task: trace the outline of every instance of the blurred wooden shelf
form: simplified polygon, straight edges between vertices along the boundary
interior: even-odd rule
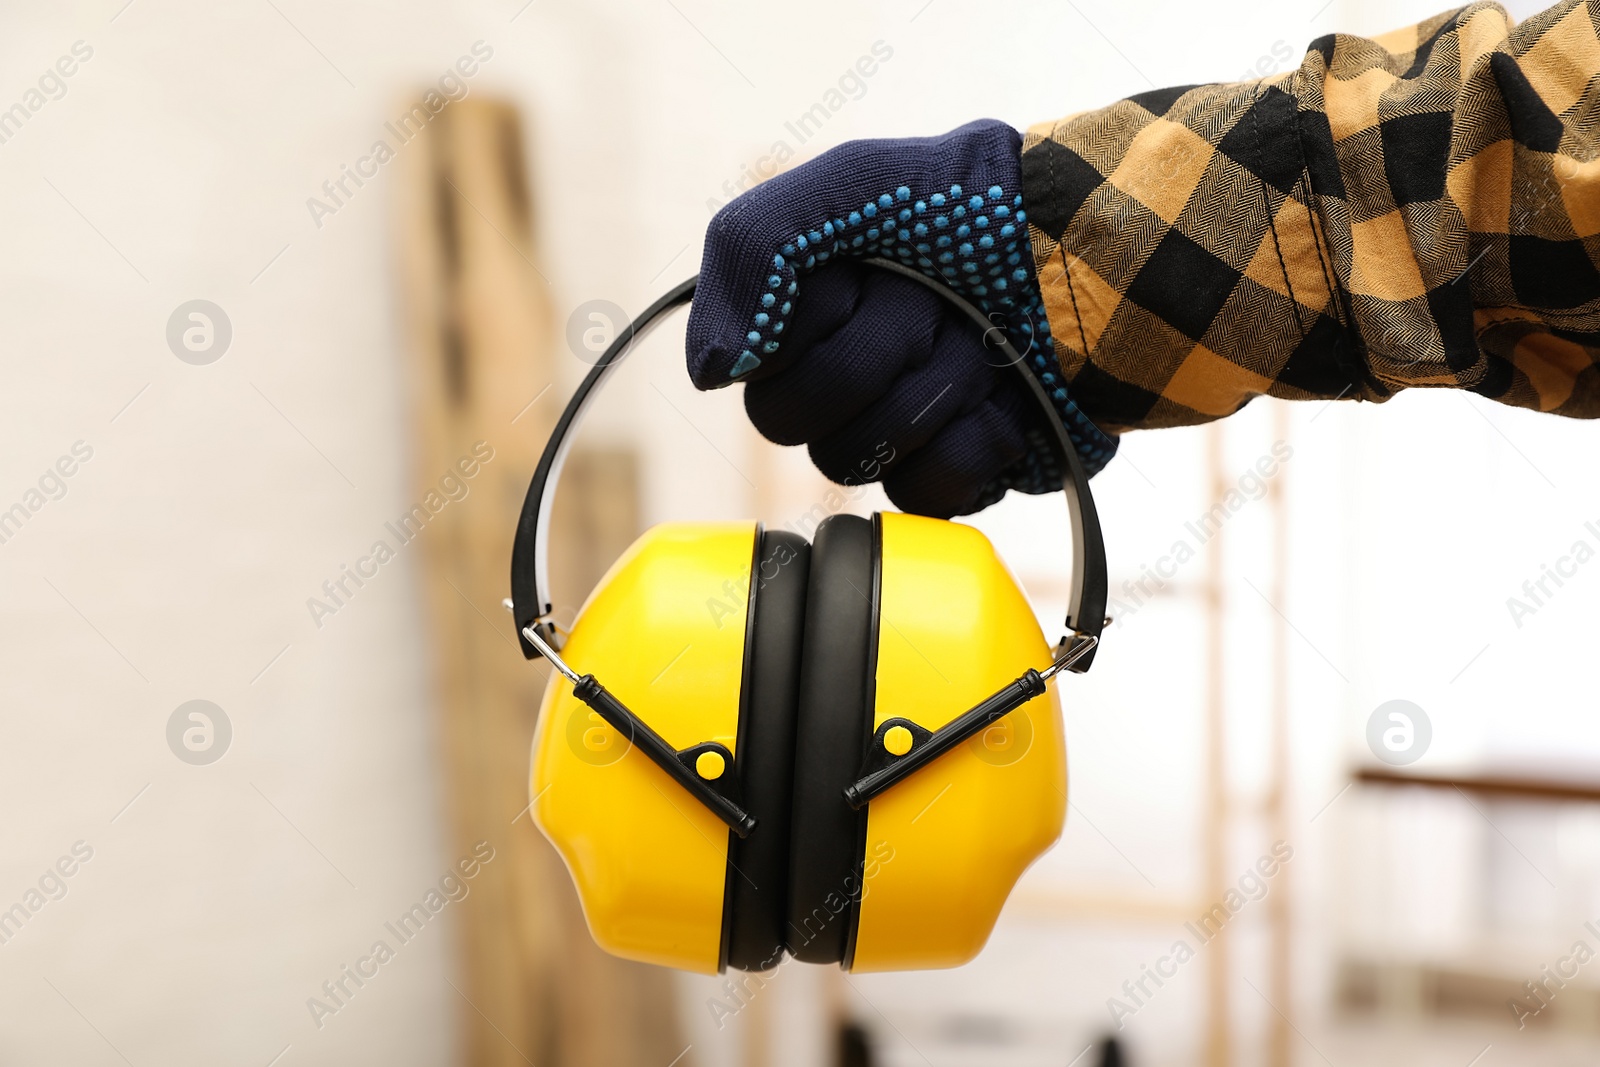
[[[1355,771],[1354,780],[1364,785],[1386,787],[1413,787],[1440,790],[1453,790],[1485,796],[1570,803],[1600,803],[1600,778],[1586,780],[1523,773],[1423,774],[1395,768],[1364,767]]]

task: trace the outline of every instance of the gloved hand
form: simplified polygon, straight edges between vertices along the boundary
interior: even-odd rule
[[[858,262],[870,254],[894,259],[948,283],[1002,327],[1050,393],[1091,474],[1108,461],[1116,446],[1071,404],[1059,375],[1030,255],[1020,188],[1020,134],[1005,124],[982,119],[940,137],[848,142],[741,195],[717,214],[708,228],[700,278],[688,325],[687,350],[690,377],[701,390],[746,381],[746,412],[762,435],[780,444],[808,444],[813,463],[830,479],[847,485],[881,479],[891,500],[904,510],[943,517],[980,511],[1012,488],[1041,493],[1061,487],[1039,408],[1015,370],[955,308],[914,282]]]

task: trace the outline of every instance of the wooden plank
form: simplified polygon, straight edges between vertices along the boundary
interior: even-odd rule
[[[1205,716],[1203,849],[1206,898],[1215,901],[1224,899],[1232,876],[1228,868],[1228,817],[1226,657],[1226,607],[1224,599],[1224,540],[1220,529],[1207,545],[1205,590],[1207,655]],[[1205,1067],[1230,1067],[1234,1061],[1231,989],[1231,927],[1222,929],[1208,947],[1206,958],[1206,1004],[1203,1045]],[[1222,500],[1230,487],[1224,463],[1224,430],[1218,422],[1206,428],[1206,457],[1211,499]]]
[[[460,907],[462,955],[457,985],[464,1062],[487,1067],[669,1063],[682,1051],[669,972],[610,958],[593,946],[563,864],[526,815],[530,739],[548,668],[522,659],[501,600],[507,594],[509,554],[520,501],[559,406],[548,283],[536,263],[520,119],[509,104],[474,97],[450,104],[399,151],[396,230],[402,312],[410,339],[413,499],[444,501],[419,535],[424,615],[436,679],[453,859],[488,839],[497,855]],[[574,603],[638,530],[637,476],[627,455],[574,453],[559,506],[553,557],[563,561],[557,598]],[[460,499],[450,499],[457,462],[475,451],[480,463]]]
[[[1273,1011],[1266,1019],[1266,1062],[1267,1067],[1292,1067],[1296,1010],[1293,981],[1292,873],[1286,863],[1280,868],[1266,904],[1268,933],[1268,994]],[[1289,627],[1283,611],[1273,611],[1270,680],[1270,766],[1266,801],[1267,821],[1272,842],[1288,841],[1291,835],[1288,816],[1289,790],[1293,779],[1290,706]],[[1286,495],[1287,471],[1269,481],[1268,495],[1272,520],[1272,604],[1287,605],[1289,581],[1290,516]],[[1288,401],[1273,401],[1273,440],[1286,442],[1290,434]]]
[[[1600,781],[1505,773],[1457,774],[1421,774],[1398,769],[1370,767],[1357,770],[1355,780],[1365,785],[1395,787],[1412,787],[1461,792],[1501,798],[1568,803],[1600,803]]]

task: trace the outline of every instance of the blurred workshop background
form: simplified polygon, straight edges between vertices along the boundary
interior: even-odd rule
[[[698,0],[309,3],[304,0],[77,0],[0,12],[0,322],[7,386],[0,394],[0,822],[0,1063],[287,1066],[352,1063],[803,1067],[807,1065],[1568,1065],[1600,1054],[1600,727],[1593,687],[1600,510],[1594,428],[1451,393],[1406,393],[1385,406],[1255,404],[1223,425],[1131,435],[1094,486],[1107,532],[1116,618],[1093,673],[1063,685],[1072,797],[1064,838],[1020,883],[986,952],[955,971],[860,977],[794,964],[746,988],[609,960],[590,945],[564,872],[525,814],[527,749],[543,668],[522,661],[501,607],[512,518],[552,419],[611,329],[696,268],[705,222],[742,186],[849,138],[938,132],[983,115],[1025,126],[1156,86],[1274,75],[1325,32],[1376,33],[1434,14],[1434,0],[1265,0],[727,5]],[[832,492],[799,451],[768,446],[745,424],[737,391],[696,395],[682,372],[681,319],[640,349],[584,430],[557,518],[562,600],[569,611],[637,531],[663,519],[752,517],[803,530],[828,510],[871,511],[877,491]],[[979,518],[1053,627],[1064,605],[1064,501],[1010,498]]]

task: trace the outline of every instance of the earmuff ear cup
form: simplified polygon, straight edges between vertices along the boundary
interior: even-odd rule
[[[728,875],[724,897],[723,968],[768,971],[781,962],[785,940],[795,728],[811,546],[801,536],[782,530],[758,533],[751,575],[735,768],[746,808],[758,821],[757,829],[742,841],[730,833]]]
[[[859,770],[870,734],[877,627],[878,541],[875,522],[852,515],[832,515],[818,525],[812,550],[806,608],[795,741],[787,929],[789,952],[805,963],[847,963],[855,921],[866,813],[852,810],[842,795]]]

